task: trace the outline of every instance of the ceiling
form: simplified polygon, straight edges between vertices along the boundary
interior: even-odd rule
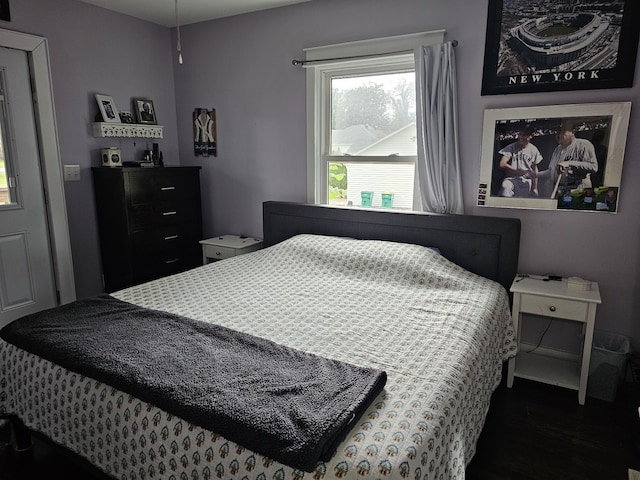
[[[178,2],[179,24],[184,25],[256,11],[269,9],[287,5],[306,2],[312,0],[79,0],[86,3],[131,16],[167,27],[176,27],[176,1]]]

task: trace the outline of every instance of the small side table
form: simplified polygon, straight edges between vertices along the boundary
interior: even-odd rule
[[[519,352],[516,357],[509,360],[508,367],[507,386],[511,388],[515,377],[519,377],[577,390],[579,404],[584,405],[585,401],[595,320],[596,308],[601,302],[598,283],[592,281],[590,290],[579,290],[571,288],[567,279],[545,281],[542,277],[523,277],[518,275],[509,290],[513,293],[513,307],[512,312]],[[534,352],[525,352],[521,350],[521,326],[523,313],[547,317],[564,319],[583,323],[583,342],[582,351],[577,362],[570,359],[557,357]]]
[[[213,261],[221,260],[254,251],[262,248],[262,240],[256,238],[233,235],[223,235],[220,236],[202,240],[199,242],[202,246],[203,262],[205,265]]]

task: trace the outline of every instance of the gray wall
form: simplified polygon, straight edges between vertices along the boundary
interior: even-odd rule
[[[270,200],[304,201],[306,197],[306,139],[305,72],[291,65],[291,59],[301,57],[303,48],[383,36],[446,28],[448,39],[458,39],[457,56],[462,167],[466,214],[520,217],[523,220],[520,271],[580,276],[599,281],[604,302],[598,310],[596,328],[629,335],[639,350],[640,268],[640,203],[635,200],[635,185],[640,179],[640,165],[634,154],[640,148],[640,114],[633,108],[618,211],[615,215],[475,207],[474,198],[479,175],[483,109],[591,102],[640,101],[640,60],[637,65],[635,87],[628,89],[545,93],[482,97],[480,91],[488,0],[321,0],[182,27],[183,66],[175,63],[175,31],[71,0],[23,0],[11,2],[12,22],[0,22],[0,27],[48,37],[62,162],[81,165],[82,181],[65,183],[78,296],[89,296],[101,291],[99,254],[90,167],[99,165],[98,150],[106,146],[120,146],[127,157],[138,157],[147,145],[144,141],[94,139],[89,126],[97,110],[93,96],[96,92],[111,95],[120,109],[131,109],[131,97],[145,96],[154,100],[159,122],[165,126],[165,137],[160,143],[167,164],[201,165],[205,237],[229,232],[261,236],[261,201]],[[194,157],[191,118],[194,107],[216,108],[218,120],[218,157]],[[549,345],[567,349],[576,337],[572,326],[557,321],[548,334]],[[533,325],[530,334],[533,339],[545,325]]]
[[[632,336],[636,349],[640,349],[640,281],[638,247],[640,236],[640,203],[635,198],[636,183],[640,180],[640,164],[634,154],[640,147],[640,113],[633,108],[621,189],[619,214],[613,215],[579,212],[526,210],[478,207],[473,204],[479,178],[483,109],[577,103],[640,100],[640,74],[636,73],[635,88],[623,89],[489,96],[480,95],[488,1],[452,0],[316,0],[307,3],[193,25],[180,29],[185,63],[175,69],[176,92],[181,163],[203,165],[205,234],[242,233],[261,235],[260,202],[270,199],[298,201],[306,200],[306,141],[305,72],[291,65],[291,59],[302,57],[303,48],[443,28],[447,30],[447,39],[458,39],[457,57],[460,145],[465,206],[467,214],[517,217],[522,220],[520,271],[541,274],[577,275],[600,282],[603,303],[598,310],[596,328]],[[190,116],[195,107],[217,108],[219,157],[205,159],[192,155]],[[577,332],[575,323],[556,321],[545,338],[545,345],[567,350],[577,348]],[[547,323],[530,321],[526,335],[534,343]]]
[[[141,151],[152,146],[143,140],[106,139],[92,138],[91,123],[98,112],[95,94],[100,93],[112,96],[118,109],[132,111],[132,97],[148,97],[153,99],[159,123],[165,126],[165,138],[160,142],[167,164],[178,164],[173,61],[171,54],[171,33],[169,29],[72,0],[22,0],[10,2],[12,22],[0,22],[0,27],[46,37],[48,42],[57,125],[62,163],[81,165],[81,182],[65,182],[65,193],[69,222],[77,294],[80,298],[102,292],[101,270],[90,167],[100,166],[99,149],[110,146],[121,147],[124,160],[142,156]]]

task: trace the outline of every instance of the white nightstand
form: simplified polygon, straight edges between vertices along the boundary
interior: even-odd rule
[[[513,320],[516,331],[519,350],[517,357],[509,360],[508,367],[507,387],[512,388],[514,376],[578,390],[578,400],[582,406],[585,402],[596,310],[601,301],[598,283],[592,282],[589,290],[580,290],[570,287],[567,279],[543,281],[543,277],[534,276],[525,278],[517,276],[510,289],[513,294]],[[577,361],[533,352],[529,353],[521,351],[521,322],[523,313],[575,321],[583,323],[583,346],[581,355]]]
[[[262,248],[262,240],[255,238],[233,235],[224,235],[199,241],[202,246],[203,264],[207,264],[211,261],[216,261],[255,251]]]

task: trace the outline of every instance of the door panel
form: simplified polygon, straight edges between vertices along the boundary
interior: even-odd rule
[[[0,48],[0,72],[2,87],[0,102],[6,122],[2,139],[6,168],[11,173],[10,184],[15,187],[15,194],[11,199],[11,203],[0,206],[0,327],[21,316],[55,306],[57,301],[45,206],[45,199],[36,132],[34,112],[30,88],[31,83],[27,55],[24,51]]]
[[[29,266],[29,260],[26,242],[26,235],[21,234],[7,235],[0,237],[0,304],[3,306],[3,310],[10,310],[22,307],[26,307],[36,302],[30,280],[31,275],[11,275],[11,272],[21,271],[25,265]]]

